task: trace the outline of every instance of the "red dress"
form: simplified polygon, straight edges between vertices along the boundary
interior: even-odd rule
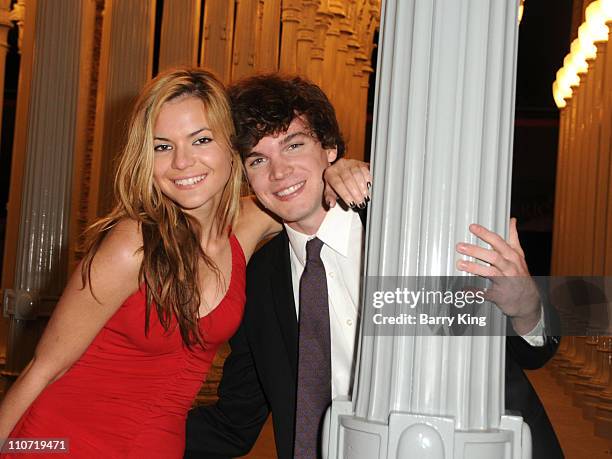
[[[219,345],[228,340],[236,330],[242,317],[245,299],[245,258],[236,236],[232,235],[230,241],[232,256],[232,270],[230,284],[225,296],[214,310],[198,322],[207,347],[193,346],[191,351],[183,345],[179,329],[175,321],[166,333],[162,327],[153,308],[151,315],[151,324],[148,337],[144,335],[144,317],[145,299],[143,288],[131,295],[107,323],[82,356],[64,375],[41,393],[21,419],[11,434],[10,438],[38,438],[63,437],[69,439],[69,454],[48,454],[50,458],[58,459],[62,457],[83,458],[183,458],[186,415],[207,374]],[[23,454],[7,455],[2,458],[24,458]],[[48,455],[39,453],[34,456],[40,458]]]

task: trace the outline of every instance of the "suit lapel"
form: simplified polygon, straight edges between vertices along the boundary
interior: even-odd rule
[[[295,306],[289,254],[289,242],[287,234],[284,229],[279,236],[279,243],[277,247],[278,252],[274,258],[276,263],[274,267],[276,272],[276,277],[270,280],[272,284],[272,288],[274,299],[274,308],[287,351],[290,364],[293,372],[293,376],[297,375],[298,330]]]

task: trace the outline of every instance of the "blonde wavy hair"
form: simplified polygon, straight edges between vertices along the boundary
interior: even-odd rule
[[[146,292],[145,335],[149,332],[150,315],[153,304],[165,330],[169,329],[173,316],[177,321],[183,341],[189,347],[196,343],[204,345],[198,326],[200,299],[198,267],[201,260],[215,273],[220,283],[220,272],[210,257],[202,250],[200,242],[201,230],[199,223],[163,194],[153,180],[154,154],[153,129],[161,107],[167,102],[184,97],[194,97],[202,101],[215,141],[228,152],[232,162],[230,177],[223,190],[219,205],[214,216],[219,235],[226,234],[237,218],[243,177],[241,162],[231,143],[234,131],[229,102],[225,89],[212,73],[196,68],[178,68],[160,74],[143,89],[133,109],[129,123],[127,139],[117,169],[114,182],[115,205],[112,211],[89,228],[85,255],[81,273],[84,288],[88,282],[91,289],[91,268],[93,259],[106,234],[122,219],[133,219],[139,223],[143,240],[143,259],[139,274],[139,284],[144,283]]]

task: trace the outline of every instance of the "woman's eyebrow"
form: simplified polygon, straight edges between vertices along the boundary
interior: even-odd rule
[[[210,132],[212,132],[213,131],[209,128],[207,127],[203,127],[189,134],[188,137],[192,137],[206,130]]]
[[[207,127],[203,127],[187,135],[188,138],[191,137],[195,136],[199,134],[204,131],[208,131],[211,132],[213,131],[209,128]],[[154,140],[166,141],[170,141],[171,140],[160,136],[154,136]]]

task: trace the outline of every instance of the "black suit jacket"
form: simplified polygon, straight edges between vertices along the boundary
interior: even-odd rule
[[[292,459],[296,395],[297,359],[297,325],[290,267],[288,237],[284,230],[264,246],[254,255],[247,268],[247,298],[243,322],[230,342],[231,352],[224,365],[223,374],[219,389],[219,400],[215,405],[191,410],[187,422],[187,438],[185,458],[216,459],[246,455],[256,440],[270,410],[273,414],[274,435],[279,459]],[[556,458],[562,456],[556,437],[540,401],[521,368],[539,368],[556,352],[559,340],[548,340],[544,347],[534,349],[520,337],[509,337],[507,345],[506,372],[506,410],[520,412],[531,427],[534,446],[534,457]]]

